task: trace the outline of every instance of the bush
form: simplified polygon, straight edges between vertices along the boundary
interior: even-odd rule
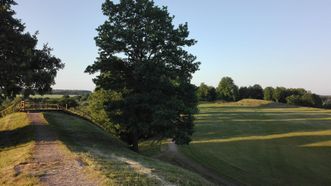
[[[302,105],[302,96],[298,95],[293,95],[289,96],[286,98],[287,104],[296,105]]]

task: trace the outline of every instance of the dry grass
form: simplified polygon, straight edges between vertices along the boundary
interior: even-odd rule
[[[30,121],[25,113],[16,113],[8,116],[4,118],[0,119],[0,185],[38,185],[38,179],[34,177],[27,174],[18,174],[15,168],[17,165],[24,164],[27,160],[31,158],[33,149],[35,144],[32,138],[33,134],[33,130],[29,127]]]

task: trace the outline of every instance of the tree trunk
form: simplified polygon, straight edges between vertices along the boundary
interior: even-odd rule
[[[130,139],[131,143],[131,147],[130,145],[131,150],[136,151],[134,152],[139,152],[139,148],[138,141],[139,143],[138,137],[134,131],[133,134],[132,132],[130,136],[131,140]]]
[[[139,149],[138,140],[136,140],[132,141],[131,151],[132,150],[136,152],[139,152]]]

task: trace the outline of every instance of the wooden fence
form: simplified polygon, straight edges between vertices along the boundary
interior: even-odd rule
[[[17,112],[29,112],[58,111],[64,112],[81,118],[89,121],[98,127],[104,130],[108,131],[106,127],[98,123],[96,118],[94,118],[88,113],[76,108],[68,108],[66,104],[65,106],[58,104],[38,103],[31,102],[27,101],[22,101],[13,104],[8,107],[0,112],[0,118],[12,113]]]

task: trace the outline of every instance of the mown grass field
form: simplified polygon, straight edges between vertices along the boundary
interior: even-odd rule
[[[199,106],[200,112],[197,116],[194,138],[190,146],[185,146],[180,148],[181,152],[191,159],[213,170],[223,177],[235,183],[245,185],[331,185],[331,110],[297,107],[291,107],[263,101],[249,100],[245,100],[238,103],[223,104],[211,103],[204,103]]]

